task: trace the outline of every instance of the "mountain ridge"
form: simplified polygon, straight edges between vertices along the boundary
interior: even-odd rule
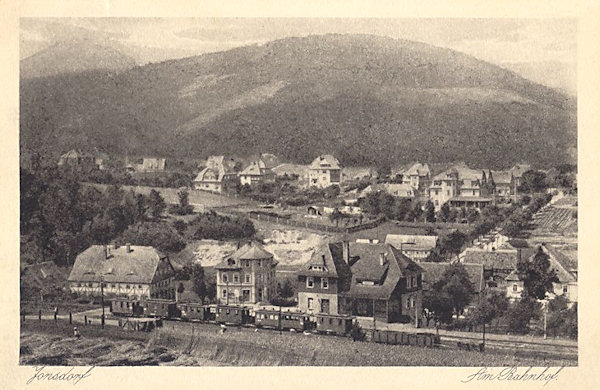
[[[576,140],[576,100],[560,92],[529,81],[513,72],[452,50],[415,42],[375,36],[328,34],[298,38],[285,38],[267,43],[136,67],[119,72],[86,72],[24,81],[21,86],[22,152],[39,149],[52,156],[58,154],[58,149],[90,143],[107,152],[123,154],[127,151],[174,156],[197,157],[226,153],[240,155],[271,152],[291,161],[305,163],[321,152],[336,153],[345,165],[393,163],[417,159],[435,162],[464,159],[475,165],[507,166],[516,161],[528,160],[542,167],[570,159],[567,148],[574,148]]]

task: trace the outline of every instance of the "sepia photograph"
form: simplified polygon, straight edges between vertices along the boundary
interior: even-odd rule
[[[20,238],[19,365],[40,368],[56,366],[395,366],[482,367],[554,367],[547,374],[578,365],[578,215],[577,18],[429,18],[23,17],[19,21],[19,234]]]

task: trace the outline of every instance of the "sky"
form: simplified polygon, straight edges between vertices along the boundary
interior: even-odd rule
[[[330,33],[364,33],[418,41],[456,50],[513,70],[532,80],[576,94],[576,55],[577,27],[575,19],[424,19],[272,18],[43,18],[21,18],[21,59],[59,42],[85,40],[118,47],[141,64],[225,50],[241,46],[264,43],[278,38]]]

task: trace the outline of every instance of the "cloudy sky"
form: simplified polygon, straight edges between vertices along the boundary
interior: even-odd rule
[[[141,64],[223,50],[245,45],[258,44],[283,37],[330,33],[365,33],[419,41],[460,51],[518,72],[531,79],[574,94],[576,90],[576,39],[577,27],[574,19],[399,19],[275,18],[271,19],[237,18],[108,18],[39,19],[22,18],[21,23],[21,58],[25,58],[58,42],[83,40],[116,47],[133,57]]]

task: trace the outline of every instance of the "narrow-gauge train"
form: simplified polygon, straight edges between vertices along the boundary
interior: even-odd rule
[[[348,335],[351,329],[354,317],[347,315],[319,314],[310,314],[302,312],[285,310],[281,312],[272,308],[259,308],[254,310],[246,306],[213,304],[206,305],[196,302],[178,302],[162,299],[146,299],[139,301],[126,298],[114,298],[111,302],[111,314],[118,316],[136,316],[159,317],[164,319],[207,322],[226,324],[240,326],[254,326],[262,328],[282,329],[302,331],[307,330],[314,330],[320,333],[340,335]]]

